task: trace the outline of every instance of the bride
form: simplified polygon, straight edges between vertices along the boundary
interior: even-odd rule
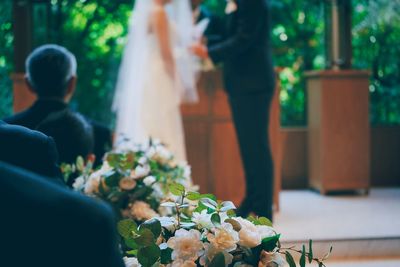
[[[188,48],[193,42],[193,20],[189,0],[136,0],[135,6],[127,42],[119,74],[113,108],[117,112],[116,129],[116,137],[115,148],[120,149],[133,148],[137,144],[148,144],[150,138],[157,139],[166,144],[177,160],[186,161],[186,156],[183,126],[180,111],[180,103],[185,102],[196,102],[198,98],[195,85],[195,71],[196,65],[194,59],[189,53]]]

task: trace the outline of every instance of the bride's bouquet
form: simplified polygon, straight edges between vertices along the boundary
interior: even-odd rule
[[[127,219],[120,221],[118,225],[118,231],[124,240],[123,247],[126,256],[124,259],[127,267],[150,266],[190,267],[203,266],[213,267],[232,266],[241,267],[250,266],[277,267],[286,265],[297,266],[291,252],[296,252],[300,254],[299,266],[305,266],[307,262],[316,262],[321,266],[325,266],[323,262],[327,256],[321,259],[314,258],[312,250],[312,243],[298,251],[293,248],[282,248],[279,241],[281,235],[276,232],[267,218],[243,218],[235,216],[234,212],[235,206],[231,201],[217,201],[213,195],[203,195],[196,192],[187,191],[183,185],[173,184],[169,190],[176,196],[176,200],[163,203],[160,205],[175,211],[173,216],[156,217],[138,226],[133,220]]]
[[[138,222],[142,222],[156,216],[169,214],[165,208],[159,207],[162,201],[170,196],[170,185],[178,182],[193,188],[191,184],[191,171],[189,166],[185,163],[176,163],[173,156],[164,145],[159,142],[152,141],[147,147],[141,146],[134,150],[111,152],[107,154],[100,169],[94,171],[90,163],[85,165],[83,159],[79,158],[76,164],[63,166],[64,173],[67,177],[71,172],[79,171],[80,175],[73,183],[73,188],[77,191],[104,200],[110,204],[121,218],[131,218]]]

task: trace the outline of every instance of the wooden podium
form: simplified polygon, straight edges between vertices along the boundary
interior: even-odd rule
[[[198,88],[200,99],[199,103],[192,105],[183,105],[182,110],[184,123],[186,143],[189,164],[192,165],[193,178],[195,183],[199,185],[202,193],[214,193],[220,200],[231,200],[238,204],[242,201],[245,193],[245,185],[244,174],[235,131],[226,94],[223,89],[223,85],[220,72],[215,71],[202,74]],[[280,125],[279,92],[280,91],[276,90],[271,109],[270,130],[270,141],[273,153],[275,173],[274,176],[274,199],[275,209],[279,210],[279,193],[281,186],[281,158]]]
[[[308,94],[308,144],[309,180],[310,186],[324,194],[330,191],[354,190],[361,189],[368,190],[370,186],[370,134],[369,111],[369,73],[365,71],[345,70],[331,70],[327,71],[310,72],[306,74]]]

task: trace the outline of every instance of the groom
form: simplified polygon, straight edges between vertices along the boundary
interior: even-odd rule
[[[222,40],[205,46],[201,44],[195,44],[190,48],[194,54],[204,59],[211,58],[214,63],[223,63],[225,87],[228,95],[246,176],[246,196],[236,213],[242,216],[246,216],[252,213],[272,219],[273,191],[273,165],[268,138],[269,111],[274,89],[274,71],[272,61],[272,57],[270,33],[270,15],[267,0],[237,0],[235,1],[228,1],[226,11],[226,28],[221,33]]]

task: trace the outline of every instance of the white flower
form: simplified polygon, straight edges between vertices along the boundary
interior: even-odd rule
[[[257,225],[257,231],[261,239],[262,240],[267,237],[271,237],[276,235],[276,231],[271,227],[263,225]]]
[[[95,176],[91,175],[87,181],[84,188],[84,193],[88,195],[91,195],[98,192],[99,188],[100,182],[101,177],[99,176]]]
[[[141,267],[141,266],[138,261],[137,258],[133,258],[132,256],[132,258],[124,257],[123,259],[126,267]]]
[[[135,170],[132,170],[131,175],[132,178],[136,179],[141,178],[147,176],[150,172],[150,166],[148,165],[140,165],[136,167]]]
[[[260,261],[258,265],[258,267],[276,267],[285,266],[286,263],[282,256],[279,253],[275,252],[270,252],[262,251],[261,255],[260,256]]]
[[[239,239],[240,237],[239,245],[250,248],[253,248],[261,244],[262,239],[260,235],[256,226],[251,222],[247,220],[240,217],[236,217],[238,218],[233,218],[238,222],[239,222],[241,226],[241,230],[239,232]]]
[[[167,243],[169,247],[173,249],[172,256],[171,254],[172,260],[180,259],[186,261],[196,261],[204,252],[203,248],[203,244],[201,241],[201,233],[197,230],[192,229],[188,231],[184,229],[180,229],[175,232],[175,236],[169,239]]]
[[[211,221],[211,214],[209,214],[208,215],[207,210],[202,210],[201,213],[195,212],[192,215],[192,221],[197,224],[198,228],[205,229],[210,229],[215,226],[213,224]]]
[[[143,181],[146,186],[150,186],[154,183],[156,182],[156,178],[153,176],[147,176]]]
[[[175,261],[174,261],[170,264],[167,265],[167,267],[195,267],[197,266],[195,262],[193,261],[188,261],[188,260],[186,261],[179,259]]]
[[[200,265],[202,266],[206,266],[211,263],[211,262],[215,256],[219,253],[223,253],[224,255],[225,262],[225,266],[227,266],[232,263],[233,259],[233,255],[225,251],[222,251],[214,247],[212,244],[208,243],[204,243],[205,253],[200,259]]]
[[[239,237],[238,233],[234,230],[232,225],[228,223],[222,223],[220,228],[216,228],[215,227],[214,234],[210,233],[206,236],[209,241],[213,246],[213,247],[219,251],[223,251],[230,252],[236,249],[237,248],[237,244],[239,241]]]
[[[135,219],[140,220],[147,220],[158,216],[158,214],[152,209],[148,203],[141,201],[135,201],[132,205],[131,203],[130,212],[131,214]]]
[[[163,145],[159,144],[155,144],[155,145],[149,148],[146,154],[147,157],[149,158],[165,164],[169,162],[173,157],[173,156]]]
[[[82,189],[84,187],[85,183],[85,179],[81,176],[77,178],[76,178],[73,184],[73,185],[74,190],[78,190],[77,191]]]
[[[125,177],[119,181],[119,184],[120,188],[127,191],[131,190],[135,188],[137,183],[136,182],[133,178],[129,177]]]

